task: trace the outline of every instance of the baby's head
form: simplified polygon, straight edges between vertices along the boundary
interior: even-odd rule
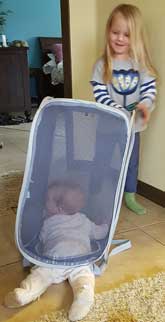
[[[53,182],[48,188],[46,203],[46,208],[48,212],[52,215],[57,214],[62,212],[62,208],[61,207],[62,201],[61,201],[63,194],[63,186],[62,182],[58,181]]]
[[[63,203],[63,208],[66,214],[73,214],[80,211],[84,206],[85,204],[85,196],[79,184],[75,183],[66,183],[64,190]]]
[[[46,208],[48,212],[52,215],[59,214],[66,214],[70,215],[80,211],[80,209],[84,207],[85,203],[85,196],[79,184],[73,182],[63,181],[55,181],[54,183],[49,186],[48,191],[46,204]]]

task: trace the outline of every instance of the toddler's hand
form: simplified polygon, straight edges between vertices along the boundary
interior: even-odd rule
[[[137,107],[137,111],[139,111],[142,115],[143,120],[143,124],[145,124],[149,122],[150,117],[150,113],[148,109],[145,104],[141,103],[139,103],[138,105],[137,103],[136,109]]]

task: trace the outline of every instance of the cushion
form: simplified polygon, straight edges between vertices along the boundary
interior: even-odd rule
[[[62,61],[63,61],[63,54],[62,47],[62,43],[57,43],[52,45],[52,50],[51,50],[52,52],[55,56],[55,60],[57,64]]]

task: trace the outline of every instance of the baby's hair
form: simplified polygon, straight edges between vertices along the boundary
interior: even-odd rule
[[[56,193],[55,200],[57,206],[64,210],[67,210],[67,213],[70,214],[74,213],[78,211],[85,206],[85,194],[80,184],[75,182],[75,181],[68,179],[57,179],[49,185],[48,190],[56,189]]]
[[[121,14],[127,22],[129,31],[130,41],[130,57],[134,59],[134,61],[138,64],[141,69],[147,69],[151,76],[157,76],[157,73],[155,69],[152,64],[150,54],[148,48],[147,41],[143,24],[142,20],[142,16],[140,10],[136,6],[129,4],[121,4],[115,8],[112,12],[109,17],[106,25],[105,40],[105,47],[103,55],[104,66],[103,75],[103,80],[107,83],[112,80],[112,53],[111,49],[109,45],[109,35],[110,29],[112,25],[113,20],[116,14]]]
[[[48,188],[57,187],[61,187],[75,189],[75,190],[78,189],[82,191],[81,185],[73,180],[67,179],[57,179],[55,180],[50,184]]]

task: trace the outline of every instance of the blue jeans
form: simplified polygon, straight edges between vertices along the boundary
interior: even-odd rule
[[[140,135],[141,134],[137,133],[135,135],[135,140],[131,156],[128,168],[126,180],[125,187],[125,192],[128,192],[135,193],[137,190],[138,170],[139,166],[139,153],[140,139]]]

